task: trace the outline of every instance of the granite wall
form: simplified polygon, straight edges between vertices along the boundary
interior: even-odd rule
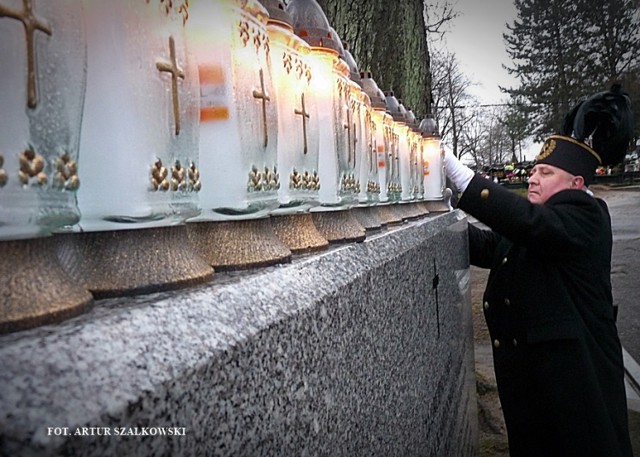
[[[144,456],[218,455],[225,456],[475,456],[478,439],[467,245],[467,221],[460,211],[429,216],[367,238],[363,243],[334,247],[324,253],[294,258],[291,264],[238,273],[218,273],[210,284],[185,290],[143,296],[97,301],[88,313],[55,326],[48,326],[0,337],[0,455]]]

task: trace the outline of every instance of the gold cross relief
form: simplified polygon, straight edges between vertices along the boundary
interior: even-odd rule
[[[375,171],[378,165],[377,154],[377,149],[375,143],[375,131],[376,127],[372,119],[369,111],[365,111],[365,124],[367,128],[365,134],[369,137],[367,138],[368,142],[367,147],[368,152],[369,168],[369,172],[372,173]]]
[[[394,133],[393,136],[394,140],[393,141],[394,145],[393,149],[394,153],[395,171],[395,178],[398,179],[400,178],[400,162],[399,151],[400,147],[399,142],[400,142],[400,138],[399,134]]]
[[[167,72],[171,74],[172,88],[172,94],[173,108],[175,127],[175,135],[180,134],[180,120],[178,88],[178,78],[184,79],[185,75],[183,70],[179,68],[177,63],[174,38],[170,35],[169,39],[170,57],[170,63],[160,61],[156,62],[156,68],[161,72]]]
[[[302,116],[302,122],[304,142],[304,149],[303,151],[306,156],[308,151],[307,128],[307,121],[310,117],[309,113],[306,111],[304,93],[301,93],[301,109],[294,109],[294,114]]]
[[[352,111],[347,102],[346,107],[346,123],[344,124],[344,128],[347,134],[347,144],[348,164],[354,168],[356,164],[356,152],[357,144],[358,140],[356,132],[356,124],[354,121],[352,124]]]
[[[266,107],[266,103],[270,101],[270,98],[266,92],[265,89],[263,70],[261,68],[259,71],[260,85],[260,91],[254,89],[252,94],[254,98],[262,100],[262,114],[264,135],[263,138],[263,147],[266,148],[268,144],[267,118]]]
[[[36,59],[34,37],[36,31],[40,31],[50,36],[52,35],[52,29],[46,21],[38,19],[35,15],[31,0],[23,0],[23,7],[22,11],[16,11],[0,4],[0,18],[7,17],[21,21],[25,30],[27,50],[27,104],[29,108],[34,109],[37,105],[36,76]]]

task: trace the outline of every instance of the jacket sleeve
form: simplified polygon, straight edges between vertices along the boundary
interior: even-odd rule
[[[544,204],[532,204],[525,198],[507,189],[476,174],[458,202],[459,208],[472,215],[492,229],[514,243],[530,248],[543,249],[551,255],[563,256],[576,254],[591,244],[599,235],[602,225],[604,214],[596,199],[581,190],[565,190],[557,193]]]
[[[496,248],[501,238],[501,236],[490,230],[481,229],[472,224],[468,224],[469,247],[470,257],[470,263],[475,266],[482,268],[491,268]]]

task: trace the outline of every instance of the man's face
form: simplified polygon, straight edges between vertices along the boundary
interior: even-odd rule
[[[528,195],[528,200],[532,203],[543,204],[552,196],[558,192],[565,189],[576,188],[576,177],[573,175],[555,166],[546,164],[538,164],[533,167],[529,178]]]

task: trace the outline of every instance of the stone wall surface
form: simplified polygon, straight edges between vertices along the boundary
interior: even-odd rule
[[[97,301],[88,313],[65,322],[0,337],[0,455],[32,455],[123,456],[127,455],[314,456],[475,456],[478,440],[466,218],[459,211],[429,216],[367,238],[365,242],[335,247],[323,253],[295,258],[290,264],[236,273],[217,273],[210,284],[181,291]],[[179,436],[114,436],[118,433],[161,433],[161,427],[178,427]],[[48,427],[66,427],[67,436],[52,434]]]

